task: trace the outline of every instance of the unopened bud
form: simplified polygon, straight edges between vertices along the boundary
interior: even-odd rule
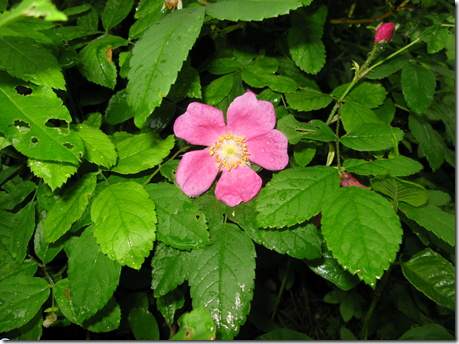
[[[396,26],[392,23],[385,23],[381,25],[376,29],[375,43],[378,43],[384,40],[388,42],[392,39],[395,27]]]

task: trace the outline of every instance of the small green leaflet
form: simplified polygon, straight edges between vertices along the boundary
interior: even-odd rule
[[[277,129],[284,133],[291,144],[296,144],[303,138],[315,140],[325,142],[330,142],[337,141],[337,138],[335,134],[330,128],[330,127],[323,122],[319,120],[313,120],[308,123],[301,122],[297,121],[293,115],[290,114],[283,117],[278,121],[277,125]]]
[[[188,313],[183,314],[178,320],[178,325],[180,325],[180,328],[171,340],[198,340],[202,341],[207,340],[216,340],[216,333],[215,324],[213,320],[210,315],[209,311],[203,306],[201,306]]]
[[[420,341],[428,340],[432,341],[449,340],[454,341],[455,337],[448,332],[445,328],[438,324],[434,323],[430,323],[428,324],[412,328],[403,334],[399,339],[405,341],[411,340]]]
[[[407,262],[401,262],[402,271],[404,275],[414,287],[423,293],[429,298],[435,302],[454,311],[455,309],[455,268],[452,264],[430,248],[427,248],[416,254]]]
[[[68,262],[69,267],[68,274],[71,298],[78,324],[91,317],[104,307],[111,297],[119,282],[121,270],[120,264],[111,260],[100,250],[99,246],[96,242],[93,232],[94,228],[91,226],[85,230],[74,244]]]
[[[96,197],[91,207],[91,218],[95,225],[94,233],[100,246],[101,251],[122,265],[126,265],[139,270],[143,262],[153,248],[153,242],[156,237],[156,221],[155,205],[145,190],[141,185],[134,182],[128,181],[128,182],[109,185]]]
[[[44,231],[43,224],[44,220],[41,220],[37,225],[34,237],[34,250],[37,257],[45,264],[47,264],[52,261],[55,257],[62,249],[62,242],[60,241],[53,243],[49,244],[45,242],[44,235]]]
[[[380,84],[375,83],[363,82],[355,87],[348,93],[344,99],[345,102],[353,102],[370,109],[375,108],[383,104],[386,97],[387,93],[383,86]],[[333,90],[332,94],[339,99],[348,87],[350,84],[343,84]]]
[[[106,4],[103,12],[101,16],[103,27],[107,31],[111,29],[120,23],[129,13],[134,3],[134,0],[108,0]]]
[[[371,180],[371,185],[374,190],[382,193],[392,198],[395,203],[404,202],[415,207],[418,207],[426,203],[427,199],[427,192],[425,188],[419,184],[393,177],[389,173],[381,172]]]
[[[346,159],[343,165],[346,171],[354,173],[361,175],[375,175],[379,173],[384,170],[386,170],[393,176],[408,176],[416,173],[423,169],[423,165],[418,162],[404,156],[400,156],[399,158],[383,159],[376,160],[372,161],[361,160],[357,159]]]
[[[203,88],[203,99],[205,104],[211,105],[215,105],[219,103],[224,98],[229,94],[233,86],[233,75],[226,75],[214,80],[208,85]]]
[[[183,294],[178,287],[165,295],[157,298],[156,303],[158,309],[161,313],[165,319],[166,323],[170,326],[174,323],[175,319],[174,318],[176,310],[177,310],[183,307],[185,302],[185,298]]]
[[[128,94],[126,89],[122,89],[112,96],[109,101],[106,110],[105,118],[108,123],[112,124],[116,124],[121,123],[135,116],[132,108],[127,102]]]
[[[309,111],[321,109],[327,107],[331,103],[333,99],[330,95],[322,93],[313,89],[308,88],[299,90],[295,93],[288,93],[285,95],[288,103],[290,107],[296,110],[303,111]]]
[[[137,20],[129,29],[129,39],[132,40],[136,39],[142,36],[144,32],[161,19],[165,16],[165,11],[161,11],[161,8],[165,1],[159,0],[152,0],[150,1],[142,1],[138,3],[137,10],[134,16]],[[146,4],[146,6],[142,5]]]
[[[97,180],[95,173],[90,173],[85,175],[76,183],[66,190],[61,198],[59,198],[51,210],[47,213],[47,217],[44,221],[44,237],[46,242],[50,243],[56,241],[70,229],[72,224],[81,217],[89,202],[89,195],[92,194],[96,186]]]
[[[72,125],[71,129],[77,132],[83,143],[85,154],[84,158],[90,162],[103,166],[109,169],[112,165],[116,165],[118,155],[115,149],[115,147],[106,134],[99,129],[83,124],[76,125]]]
[[[455,246],[455,215],[443,211],[437,206],[428,204],[418,208],[410,206],[411,205],[401,203],[398,208],[410,219],[415,221],[420,225],[433,233],[438,237],[453,247]]]
[[[149,194],[151,199],[155,202],[158,219],[158,224],[157,239],[168,245],[178,249],[187,250],[204,246],[210,244],[209,235],[207,228],[206,219],[203,213],[199,210],[198,206],[191,201],[189,197],[184,194],[181,189],[173,185],[165,183],[153,183],[148,185],[144,188]]]
[[[128,320],[133,333],[136,340],[159,340],[160,338],[159,328],[156,320],[152,313],[146,308],[140,307],[135,307],[130,310],[128,317]]]
[[[112,50],[121,46],[125,46],[129,43],[124,39],[117,36],[103,36],[92,41],[78,53],[81,62],[78,66],[81,73],[90,81],[109,88],[113,90],[115,88],[117,76],[117,70],[115,64],[112,60]]]
[[[255,273],[255,258],[256,254],[253,241],[234,224],[223,224],[211,229],[211,239],[212,245],[192,251],[190,255],[190,263],[193,269],[189,271],[189,285],[194,309],[204,305],[217,325],[217,340],[232,340],[237,334],[241,326],[245,323],[246,317],[250,310],[250,303],[253,297],[253,293]]]
[[[235,58],[223,57],[225,58],[217,58],[211,61],[208,67],[208,71],[213,74],[216,75],[223,75],[229,73],[235,72],[242,68],[242,67],[241,63],[237,60],[233,59]]]
[[[82,326],[95,333],[108,332],[112,331],[118,328],[120,324],[121,318],[121,311],[120,307],[117,303],[113,295],[105,306],[93,316],[87,320],[83,322]]]
[[[422,32],[421,37],[422,40],[427,43],[427,50],[429,54],[434,54],[440,51],[445,48],[446,43],[448,39],[448,31],[445,27],[444,29],[441,24],[437,24],[431,26]]]
[[[78,166],[73,165],[69,163],[56,162],[48,161],[43,161],[32,159],[28,159],[28,165],[32,172],[38,177],[43,179],[46,184],[50,186],[53,191],[57,188],[61,187],[72,175],[76,173]]]
[[[337,170],[331,167],[323,166],[313,166],[315,167],[297,168],[282,171],[275,175],[271,181],[260,192],[257,199],[256,209],[259,213],[257,217],[258,225],[265,228],[270,227],[281,228],[287,226],[291,226],[306,221],[321,211],[322,204],[339,186],[339,175]]]
[[[17,340],[40,340],[41,336],[42,336],[43,326],[42,327],[43,322],[42,313],[40,308],[39,310],[33,318],[28,322],[24,325],[18,328],[18,330],[21,334],[21,337]]]
[[[418,115],[422,115],[429,107],[432,101],[436,85],[436,78],[433,72],[419,65],[410,63],[405,65],[402,70],[401,81],[403,95],[410,109]]]
[[[73,304],[69,284],[69,278],[65,278],[58,281],[55,286],[53,293],[59,307],[59,309],[64,315],[67,319],[73,323],[77,323],[76,313]]]
[[[301,167],[305,167],[306,166],[311,162],[315,155],[316,151],[316,145],[315,143],[310,141],[308,142],[300,141],[299,143],[294,146],[294,150],[293,154],[295,162]]]
[[[151,262],[152,270],[152,288],[154,291],[154,296],[157,298],[163,296],[184,282],[189,268],[189,253],[185,251],[181,251],[168,246],[159,241],[155,249],[155,253]]]
[[[352,126],[348,133],[340,138],[341,143],[345,146],[360,151],[375,151],[388,149],[394,147],[394,142],[393,138],[395,137],[397,141],[402,141],[404,132],[398,128],[394,128],[387,124],[378,123],[361,123]]]
[[[366,78],[371,79],[382,79],[396,72],[402,68],[409,60],[406,56],[401,56],[396,58],[388,60],[381,65],[369,71],[365,76]]]
[[[439,206],[439,207],[447,204],[451,201],[451,197],[447,193],[437,190],[427,190],[428,197],[427,201],[427,205]]]
[[[66,128],[57,128],[52,125],[52,119],[60,120],[70,123],[72,119],[66,107],[62,105],[62,101],[51,88],[37,86],[29,84],[27,87],[32,90],[32,94],[25,96],[17,93],[15,87],[24,83],[19,80],[15,79],[4,73],[0,72],[0,106],[2,110],[2,116],[0,116],[0,131],[4,133],[8,139],[18,151],[31,158],[42,160],[49,160],[66,162],[77,164],[84,152],[83,144],[76,133],[70,131]]]
[[[27,253],[28,244],[33,234],[35,227],[35,213],[36,201],[32,200],[16,214],[16,220],[14,224],[13,231],[11,238],[11,244],[10,251],[13,257],[15,257],[18,262],[22,262],[25,258]]]
[[[168,93],[172,84],[176,81],[178,72],[199,34],[203,22],[205,9],[201,8],[187,8],[171,13],[147,30],[139,41],[135,45],[130,63],[131,68],[128,74],[129,82],[127,86],[128,95],[128,103],[132,106],[135,113],[135,123],[137,127],[141,128],[152,111],[161,104],[162,100]]]
[[[10,181],[1,186],[5,190],[9,193],[6,194],[0,191],[0,209],[4,209],[11,210],[17,205],[24,201],[28,195],[32,192],[37,188],[36,184],[30,181],[23,181],[17,184]],[[5,195],[4,197],[1,195]]]
[[[44,279],[27,276],[17,275],[19,276],[13,276],[4,280],[0,284],[0,332],[6,332],[24,325],[34,317],[44,303],[48,299],[50,292],[50,286]]]
[[[45,21],[67,21],[68,19],[67,15],[62,12],[58,11],[55,5],[46,0],[25,0],[13,8],[11,12],[3,15],[0,21],[0,28],[7,24],[16,19],[20,19],[22,17],[31,17],[38,18],[43,17]]]
[[[156,133],[149,132],[139,134],[115,143],[116,148],[118,152],[119,158],[117,165],[110,170],[122,174],[133,174],[153,167],[161,163],[164,158],[169,155],[170,150],[174,147],[175,144],[174,135],[170,135],[164,140]]]
[[[286,14],[290,11],[302,6],[301,2],[297,0],[230,0],[232,1],[227,1],[212,3],[206,7],[206,14],[212,17],[220,20],[243,21],[260,21],[266,18],[271,18]]]
[[[388,97],[382,106],[378,108],[373,110],[377,117],[387,124],[391,124],[392,120],[393,120],[395,115],[396,107],[392,100]]]
[[[331,194],[322,207],[322,232],[328,247],[341,266],[352,274],[357,274],[359,278],[374,289],[376,280],[381,278],[384,272],[394,260],[402,239],[402,231],[400,222],[398,217],[394,212],[389,202],[379,195],[365,188],[352,186],[337,189]]]
[[[375,114],[371,109],[361,106],[356,103],[350,102],[346,102],[341,109],[341,117],[344,128],[348,133],[354,125],[358,124],[363,123],[383,123]]]

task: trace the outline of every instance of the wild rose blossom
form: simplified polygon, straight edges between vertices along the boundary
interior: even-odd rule
[[[395,27],[394,23],[388,22],[390,23],[385,23],[379,26],[376,30],[375,43],[379,43],[385,39],[386,42],[388,42],[392,39]]]
[[[179,164],[176,174],[176,181],[184,193],[191,197],[199,195],[208,190],[221,170],[222,176],[217,183],[215,191],[217,199],[232,207],[238,205],[241,201],[247,202],[257,195],[262,186],[262,179],[250,167],[250,161],[268,170],[280,170],[286,167],[289,160],[287,152],[288,141],[284,134],[274,128],[276,121],[274,107],[270,102],[257,100],[256,96],[252,91],[248,91],[243,95],[234,99],[227,111],[227,124],[225,124],[223,113],[214,107],[196,102],[190,103],[185,113],[177,118],[174,124],[174,132],[176,136],[183,139],[192,144],[206,146],[210,149],[194,151],[185,154]]]
[[[343,187],[352,186],[356,186],[363,187],[368,189],[368,187],[364,185],[360,184],[360,182],[356,179],[349,173],[345,173],[344,176],[340,174],[341,182],[340,180],[340,185]]]

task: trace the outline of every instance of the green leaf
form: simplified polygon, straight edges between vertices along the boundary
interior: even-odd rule
[[[26,256],[27,252],[28,244],[33,234],[35,227],[35,207],[36,203],[33,199],[23,208],[15,215],[16,219],[15,223],[11,237],[11,244],[10,251],[13,257],[15,257],[18,262],[22,262]]]
[[[52,160],[77,164],[84,151],[83,145],[77,134],[70,131],[66,128],[55,128],[51,120],[58,120],[65,121],[68,125],[72,120],[67,108],[62,105],[62,101],[51,88],[30,85],[26,86],[32,90],[32,94],[25,96],[18,94],[15,87],[24,83],[0,72],[0,105],[3,114],[0,118],[0,130],[19,152],[31,158],[42,160]]]
[[[383,123],[375,114],[371,109],[364,107],[352,102],[346,102],[341,109],[341,117],[344,128],[348,133],[354,125],[364,123],[376,123],[381,124]]]
[[[105,306],[112,296],[114,291],[118,285],[121,271],[121,267],[118,263],[111,260],[102,252],[95,240],[92,225],[83,232],[78,240],[74,243],[73,248],[68,261],[68,274],[71,297],[74,311],[77,319],[77,323],[80,324],[85,320],[90,318]]]
[[[95,333],[108,332],[112,331],[118,328],[120,324],[121,318],[121,311],[120,307],[113,296],[111,298],[105,306],[93,316],[87,320],[84,321],[82,326]]]
[[[434,59],[427,57],[420,57],[422,58],[417,58],[416,61],[422,63],[420,64],[426,65],[431,69],[449,78],[455,78],[455,71],[446,67],[440,62]]]
[[[297,168],[282,171],[275,175],[271,181],[260,192],[257,199],[256,209],[259,213],[257,216],[257,221],[260,227],[274,227],[281,228],[285,226],[291,226],[306,221],[321,211],[322,203],[328,198],[331,193],[339,187],[339,175],[336,169],[325,166],[313,166],[315,167]]]
[[[416,254],[407,262],[401,262],[402,271],[404,275],[413,286],[435,302],[454,311],[455,309],[455,269],[453,265],[439,254],[428,248],[426,249]]]
[[[42,46],[38,45],[34,39],[28,37],[0,36],[0,50],[2,53],[0,56],[0,69],[6,71],[12,76],[32,83],[41,86],[45,86],[57,89],[65,90],[65,81],[59,64],[55,56]]]
[[[43,264],[47,264],[52,261],[55,257],[62,249],[62,242],[53,243],[49,244],[45,242],[44,235],[44,228],[43,224],[44,220],[41,220],[38,224],[35,232],[34,241],[34,250],[37,257],[42,260]]]
[[[387,98],[383,106],[373,110],[377,117],[385,123],[390,124],[394,118],[396,107],[392,100],[389,98]]]
[[[30,181],[25,181],[15,184],[10,180],[1,187],[8,192],[6,198],[0,197],[0,208],[3,209],[11,210],[17,205],[24,201],[28,195],[32,192],[37,188],[36,184]]]
[[[178,286],[183,283],[188,272],[188,259],[189,254],[185,251],[181,251],[168,246],[160,242],[156,246],[154,256],[151,263],[152,269],[152,289],[154,289],[154,297],[158,298],[165,295],[170,291],[175,289]]]
[[[130,311],[128,318],[129,323],[133,333],[136,340],[159,340],[160,336],[159,328],[156,320],[152,313],[151,313],[145,308],[134,307]]]
[[[351,300],[347,297],[340,303],[339,311],[344,321],[344,322],[348,322],[353,316],[354,312],[353,304]]]
[[[176,104],[168,102],[163,102],[160,106],[155,109],[151,116],[148,117],[144,125],[144,128],[150,128],[153,132],[158,133],[164,130],[175,116],[176,108]]]
[[[170,326],[173,324],[174,320],[175,311],[183,307],[185,302],[184,296],[180,289],[176,288],[165,295],[157,299],[156,303],[159,310],[165,319],[166,323]]]
[[[315,81],[305,76],[305,73],[300,70],[290,58],[284,57],[276,57],[279,64],[279,68],[278,73],[281,75],[286,76],[296,81],[299,86],[303,88],[306,88],[320,92],[320,89]]]
[[[212,245],[191,251],[191,259],[193,270],[189,271],[189,285],[194,309],[204,305],[217,325],[217,339],[225,340],[234,338],[245,321],[250,309],[250,305],[253,295],[255,272],[255,258],[256,254],[253,242],[234,224],[223,224],[211,229],[211,239]]]
[[[375,108],[381,105],[384,101],[386,97],[387,93],[383,86],[380,84],[374,83],[364,82],[359,84],[350,91],[346,96],[344,100],[346,102],[353,102],[370,109]],[[348,87],[350,84],[344,84],[332,90],[332,94],[339,99]]]
[[[435,90],[436,84],[436,79],[433,72],[423,67],[416,64],[406,64],[402,70],[401,81],[403,94],[409,108],[418,115],[423,114],[431,104]]]
[[[331,103],[333,99],[330,95],[322,93],[313,89],[306,88],[308,89],[302,89],[294,93],[287,93],[286,96],[287,101],[291,108],[301,111],[309,111],[321,109],[327,107]]]
[[[426,203],[428,195],[425,188],[419,184],[393,177],[387,173],[381,172],[371,180],[371,185],[373,189],[386,195],[393,199],[395,203],[404,202],[415,207],[418,207]]]
[[[90,114],[83,123],[83,125],[87,125],[88,127],[95,128],[97,129],[101,127],[102,123],[102,115],[100,112],[96,112]]]
[[[85,46],[79,53],[79,57],[81,62],[78,66],[81,73],[90,81],[102,86],[108,87],[113,90],[115,88],[117,77],[117,70],[115,64],[112,60],[112,50],[121,46],[125,46],[129,43],[124,39],[117,36],[103,36],[92,41]]]
[[[294,150],[293,154],[295,162],[301,167],[305,167],[306,166],[311,162],[315,155],[316,151],[316,144],[313,142],[308,142],[300,141],[299,143],[294,146]]]
[[[147,118],[155,108],[161,104],[163,97],[167,95],[172,84],[176,81],[178,72],[200,32],[205,12],[204,8],[188,8],[169,14],[156,24],[148,29],[139,41],[135,45],[130,63],[131,68],[128,75],[129,82],[127,87],[128,95],[128,101],[134,109],[136,126],[141,128]]]
[[[84,15],[80,16],[78,16],[77,21],[77,26],[85,28],[91,30],[97,30],[99,25],[99,15],[97,10],[89,4],[85,4],[84,6],[90,6],[90,10]]]
[[[63,163],[48,161],[43,161],[32,159],[28,159],[28,166],[34,174],[38,177],[43,179],[46,184],[50,186],[53,191],[57,188],[61,187],[73,174],[75,174],[78,168],[77,166],[67,163]]]
[[[163,164],[161,169],[160,170],[161,175],[166,178],[171,182],[173,183],[175,181],[175,177],[179,162],[178,160],[170,160]]]
[[[89,196],[95,189],[97,181],[96,174],[94,173],[90,173],[83,176],[80,180],[65,191],[62,197],[58,199],[52,209],[48,212],[43,224],[44,228],[44,236],[46,243],[55,242],[70,229],[72,224],[81,217],[89,202]]]
[[[129,29],[129,39],[132,40],[136,39],[142,36],[144,32],[157,22],[164,17],[164,13],[161,8],[165,1],[157,0],[150,0],[148,1],[143,1],[138,3],[137,10],[134,16],[137,20]]]
[[[283,117],[278,121],[277,125],[277,129],[284,133],[291,144],[296,144],[303,138],[315,140],[325,142],[330,142],[337,141],[337,137],[327,124],[319,120],[313,120],[308,123],[300,122],[296,120],[294,116],[289,114]]]
[[[212,3],[206,7],[206,13],[212,17],[220,20],[243,21],[260,21],[267,18],[271,18],[286,14],[295,9],[301,6],[301,2],[297,0],[234,0],[230,1]]]
[[[101,16],[103,26],[106,31],[111,29],[123,21],[129,13],[134,3],[134,0],[108,0]]]
[[[55,285],[54,289],[53,294],[61,312],[63,313],[65,317],[73,323],[78,323],[75,311],[72,300],[72,296],[70,292],[69,282],[69,278],[65,278],[58,281]]]
[[[437,24],[430,27],[423,31],[420,38],[427,43],[427,50],[429,54],[434,54],[440,51],[445,48],[446,43],[448,39],[448,31],[445,27],[444,29],[441,24]]]
[[[126,89],[122,89],[122,90],[113,95],[110,99],[107,106],[105,116],[106,121],[111,124],[116,124],[121,123],[135,116],[132,108],[127,102],[128,94]]]
[[[436,130],[432,128],[428,120],[425,116],[415,116],[410,114],[408,121],[409,127],[413,135],[419,143],[429,163],[429,164],[433,171],[437,170],[443,163],[444,159],[444,149],[443,145],[441,141],[442,139]]]
[[[178,323],[181,327],[179,329],[172,339],[173,340],[198,340],[202,341],[207,340],[215,340],[216,336],[216,331],[214,322],[211,317],[208,310],[203,306],[202,307],[196,308],[189,313],[185,313],[179,318]]]
[[[455,215],[443,211],[439,208],[437,206],[428,204],[418,208],[413,207],[407,204],[399,204],[399,208],[408,218],[417,222],[417,223],[433,233],[451,246],[455,247]]]
[[[43,322],[41,309],[38,310],[38,311],[32,319],[24,325],[22,326],[18,329],[21,334],[21,339],[19,340],[39,340],[41,337],[43,329],[42,324]]]
[[[165,157],[169,155],[170,150],[174,147],[175,143],[174,136],[170,135],[164,140],[156,133],[148,132],[135,135],[120,142],[114,142],[119,156],[118,164],[110,170],[122,174],[133,174],[153,167],[161,163]]]
[[[357,274],[359,279],[375,288],[376,279],[380,279],[384,271],[388,269],[391,262],[393,262],[402,240],[402,231],[399,219],[388,202],[381,196],[365,188],[351,186],[335,190],[325,202],[322,208],[322,232],[328,247],[341,266],[352,274]]]
[[[428,205],[439,206],[439,207],[447,204],[451,201],[451,197],[448,194],[438,190],[427,190],[428,197],[427,202]]]
[[[405,64],[409,62],[408,58],[404,56],[402,56],[386,61],[381,65],[369,71],[365,76],[369,79],[382,79],[391,75],[401,69]]]
[[[171,89],[168,95],[168,98],[175,102],[179,102],[181,100],[186,97],[190,98],[194,98],[201,99],[202,97],[200,77],[196,69],[195,69],[186,61],[182,69],[179,73],[175,84],[171,86]]]
[[[218,75],[222,75],[230,73],[237,71],[243,67],[239,61],[232,58],[228,58],[224,57],[226,58],[218,58],[216,59],[211,61],[208,67],[208,71],[213,74]]]
[[[38,18],[43,17],[45,21],[65,21],[69,18],[62,12],[58,11],[53,4],[46,0],[25,0],[15,7],[9,12],[4,12],[0,21],[0,28],[12,22],[17,19],[22,19],[25,17],[31,17]]]
[[[430,323],[425,325],[413,328],[404,333],[398,340],[414,340],[418,341],[425,340],[435,341],[444,340],[455,340],[455,337],[449,333],[446,329],[438,324]]]
[[[157,233],[157,239],[168,245],[178,249],[187,250],[204,246],[210,244],[209,233],[207,229],[206,219],[203,213],[199,210],[198,206],[191,202],[189,197],[184,194],[181,189],[173,185],[165,183],[153,183],[147,185],[145,188],[156,205],[156,210],[158,218]]]
[[[233,76],[229,74],[214,80],[208,85],[203,88],[203,100],[205,104],[211,105],[215,105],[221,101],[229,94],[233,86]]]
[[[391,148],[395,145],[393,139],[395,137],[397,141],[402,141],[404,132],[398,128],[394,128],[387,124],[378,123],[360,123],[351,127],[347,134],[340,138],[341,143],[345,146],[358,151],[372,151],[383,150]]]
[[[72,125],[71,129],[77,132],[83,143],[85,154],[84,158],[90,162],[110,169],[112,165],[116,165],[118,155],[115,149],[115,147],[106,134],[99,129],[83,124],[76,125]]]
[[[376,175],[382,171],[386,170],[393,176],[406,176],[414,174],[420,171],[424,167],[420,163],[404,156],[400,156],[399,158],[384,159],[380,159],[372,161],[361,160],[357,159],[347,159],[343,165],[346,171],[354,173],[361,175]]]
[[[44,302],[48,299],[50,292],[49,285],[44,279],[27,276],[13,276],[4,280],[0,284],[0,332],[6,332],[24,325],[30,321],[40,309]]]
[[[107,186],[104,190],[103,189],[94,201],[91,208],[91,218],[95,225],[94,233],[100,246],[101,251],[122,265],[127,265],[136,269],[140,269],[141,265],[152,249],[155,238],[156,226],[156,220],[155,205],[148,195],[144,188],[139,184],[130,181]]]
[[[348,329],[345,327],[341,327],[340,332],[340,339],[343,340],[350,340],[357,341],[357,339],[353,333]]]
[[[291,329],[285,328],[279,328],[270,332],[257,337],[256,340],[265,340],[263,341],[272,340],[281,341],[294,340],[298,341],[303,340],[312,340],[312,338],[311,338],[305,334]]]

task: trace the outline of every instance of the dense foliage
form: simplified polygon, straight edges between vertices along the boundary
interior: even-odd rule
[[[360,1],[314,0],[54,0],[0,0],[0,329],[1,337],[12,339],[426,339],[451,339],[455,338],[455,5],[451,0]],[[223,111],[248,90],[274,106],[278,129],[288,140],[289,165],[278,172],[251,163],[250,167],[262,178],[261,191],[249,201],[232,207],[215,198],[216,186],[193,198],[186,195],[174,179],[184,153],[206,149],[174,136],[174,122],[195,101]],[[375,32],[382,21],[390,24]],[[262,151],[273,149],[268,141]]]

